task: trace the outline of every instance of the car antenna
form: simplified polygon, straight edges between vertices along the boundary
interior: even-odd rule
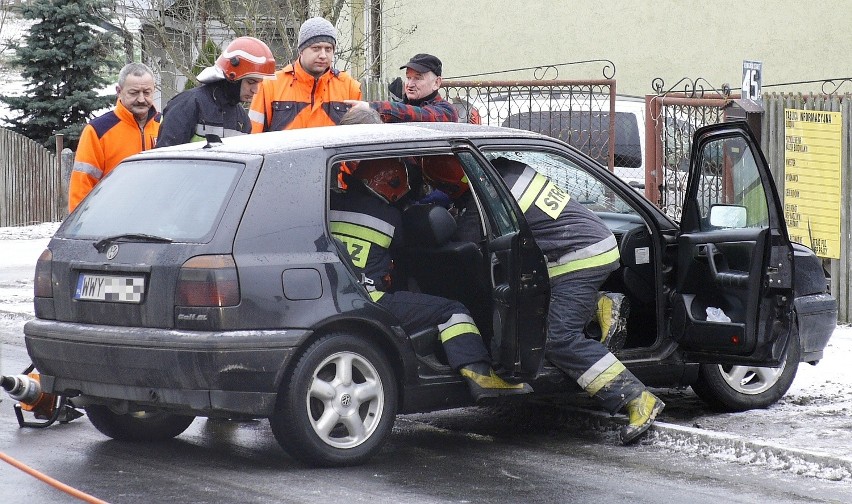
[[[205,136],[207,143],[203,148],[208,149],[218,145],[222,145],[222,140],[218,135],[212,134],[206,134]]]

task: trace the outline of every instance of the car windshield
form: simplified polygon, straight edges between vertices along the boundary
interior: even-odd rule
[[[203,242],[208,240],[225,206],[227,199],[244,168],[243,164],[225,162],[169,159],[165,160],[146,160],[122,164],[95,186],[91,193],[67,219],[57,233],[60,238],[93,239],[130,234],[147,235],[179,242]]]

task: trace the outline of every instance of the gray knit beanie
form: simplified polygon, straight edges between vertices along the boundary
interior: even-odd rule
[[[331,44],[336,48],[336,39],[337,33],[335,27],[327,20],[321,17],[313,17],[305,21],[301,26],[299,33],[297,48],[299,52],[312,44],[320,42],[326,42]]]

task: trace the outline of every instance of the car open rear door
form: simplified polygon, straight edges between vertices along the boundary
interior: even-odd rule
[[[792,305],[793,251],[788,236],[782,208],[768,165],[746,123],[723,123],[698,129],[693,139],[689,178],[680,227],[676,283],[673,299],[671,333],[691,361],[701,362],[774,366],[780,363],[792,326]]]

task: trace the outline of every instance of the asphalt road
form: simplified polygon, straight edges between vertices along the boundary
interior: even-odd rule
[[[619,446],[613,429],[588,428],[578,415],[551,407],[535,406],[503,409],[464,408],[440,413],[399,416],[391,438],[380,454],[364,466],[338,469],[314,469],[295,462],[278,447],[265,420],[242,422],[196,420],[184,434],[169,442],[157,444],[130,444],[113,441],[103,436],[84,418],[42,429],[19,429],[10,401],[7,397],[0,405],[0,451],[29,466],[97,498],[114,503],[172,502],[177,503],[314,503],[459,503],[517,502],[652,503],[667,502],[718,503],[852,502],[852,486],[847,483],[819,480],[757,466],[729,463],[663,450],[651,440],[632,447]],[[80,502],[6,463],[0,462],[0,503],[21,504]],[[0,371],[23,369],[28,362],[24,349],[6,334],[0,339],[3,343]]]

